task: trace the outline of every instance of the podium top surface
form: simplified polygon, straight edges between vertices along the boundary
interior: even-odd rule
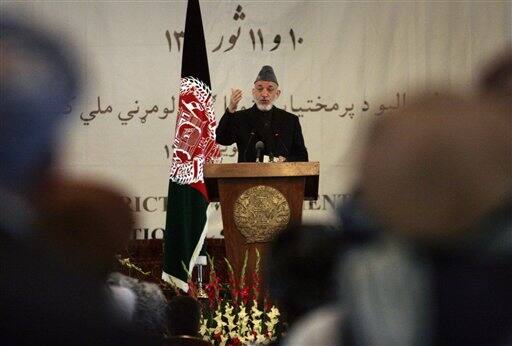
[[[320,166],[319,162],[284,162],[280,163],[240,163],[218,164],[206,164],[204,167],[204,178],[239,178],[261,177],[306,176],[318,176],[320,172]]]
[[[316,200],[318,197],[318,190],[320,167],[319,162],[285,162],[281,163],[241,163],[219,164],[205,164],[203,173],[210,201],[219,201],[219,193],[217,183],[218,179],[247,179],[285,177],[305,177],[305,183],[304,200]]]

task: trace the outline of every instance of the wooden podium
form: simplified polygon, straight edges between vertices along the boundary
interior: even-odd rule
[[[209,164],[205,165],[204,176],[210,201],[220,201],[221,207],[227,258],[232,265],[238,280],[243,267],[245,254],[247,251],[248,257],[246,280],[249,284],[252,280],[252,275],[256,261],[256,255],[255,248],[259,251],[262,258],[267,244],[274,238],[276,234],[289,228],[301,224],[303,200],[316,200],[318,196],[319,171],[320,167],[318,162],[286,162],[284,163],[255,163]]]

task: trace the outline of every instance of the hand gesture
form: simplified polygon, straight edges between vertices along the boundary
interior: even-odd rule
[[[242,97],[242,90],[238,89],[231,89],[231,93],[230,100],[229,104],[228,109],[230,113],[234,113],[237,110],[238,104]]]

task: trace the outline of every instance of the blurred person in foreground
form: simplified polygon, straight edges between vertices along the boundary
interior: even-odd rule
[[[129,321],[133,327],[145,331],[146,334],[151,335],[155,338],[164,338],[167,328],[167,301],[160,287],[155,283],[144,281],[116,272],[112,272],[109,276],[107,282],[110,288],[114,293],[123,292],[127,290],[133,294],[133,300],[126,301],[123,294],[120,298],[116,293],[115,297],[120,299],[115,299],[114,302],[118,303],[120,308],[129,307],[129,313],[123,316],[129,317]]]
[[[200,346],[211,345],[211,343],[205,340],[201,339],[199,332],[201,316],[201,308],[199,303],[195,298],[188,296],[176,296],[169,302],[167,311],[168,323],[168,332],[167,345],[172,346],[180,346],[184,345],[195,346]]]
[[[201,314],[199,302],[195,298],[188,296],[175,296],[169,303],[167,308],[168,326],[169,336],[176,336],[185,335],[192,336],[199,336],[199,330]]]
[[[482,344],[493,345],[512,342],[512,241],[512,209],[511,199],[512,155],[510,143],[512,132],[510,118],[502,116],[503,109],[490,98],[483,97],[471,100],[453,95],[419,99],[397,114],[378,120],[370,133],[361,170],[361,202],[369,213],[377,219],[385,231],[379,243],[354,251],[344,259],[341,288],[347,313],[345,344],[452,345]]]
[[[449,94],[445,96],[419,98],[397,113],[378,119],[369,133],[360,169],[358,205],[380,228],[373,241],[348,251],[341,260],[339,291],[339,309],[344,318],[329,340],[319,335],[317,345],[491,345],[511,344],[512,339],[512,217],[511,180],[512,175],[511,118],[503,115],[504,108],[492,97],[467,98]],[[310,320],[299,324],[291,333],[288,345],[308,345],[313,333]]]
[[[329,305],[336,301],[337,290],[335,270],[339,254],[343,246],[342,234],[337,228],[324,225],[303,225],[280,233],[272,243],[264,258],[263,269],[263,281],[264,287],[270,298],[280,310],[282,322],[286,323],[286,328],[290,328],[303,316],[321,306]]]
[[[117,254],[123,251],[128,244],[130,233],[135,223],[135,217],[124,201],[120,192],[109,186],[92,181],[61,179],[57,182],[48,185],[38,201],[41,216],[40,225],[40,233],[54,253],[73,262],[79,272],[95,281],[105,284],[105,294],[109,300],[109,310],[114,321],[127,324],[156,338],[163,338],[166,327],[166,300],[160,288],[156,284],[137,280],[117,272],[112,272]]]
[[[490,63],[486,66],[481,74],[479,84],[479,89],[484,93],[492,95],[498,98],[502,97],[507,99],[509,103],[512,102],[512,49],[510,47],[501,53]]]
[[[43,29],[10,20],[2,13],[0,24],[0,145],[0,271],[0,335],[3,344],[93,344],[97,345],[126,344],[139,344],[141,340],[137,334],[112,320],[108,307],[109,301],[104,292],[104,281],[93,275],[72,256],[65,256],[65,249],[60,248],[41,231],[40,197],[44,191],[51,193],[49,187],[61,179],[56,172],[56,147],[63,120],[62,112],[66,104],[79,93],[78,67],[71,50]]]

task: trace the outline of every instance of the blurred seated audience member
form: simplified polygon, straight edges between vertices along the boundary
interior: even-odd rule
[[[298,315],[294,320],[291,332],[281,341],[288,346],[320,346],[341,345],[340,326],[344,323],[345,315],[345,309],[340,305],[338,294],[334,293],[335,300],[329,300],[327,304],[320,302],[308,312]],[[350,198],[345,201],[338,211],[339,220],[341,225],[340,234],[336,234],[338,245],[338,253],[331,256],[337,264],[330,266],[331,275],[336,276],[338,262],[346,251],[363,247],[380,240],[382,229],[365,209],[361,202],[361,190],[356,188]],[[339,290],[337,279],[331,279],[330,285],[335,289]]]
[[[42,217],[41,233],[50,246],[55,247],[55,252],[75,262],[80,271],[108,285],[112,299],[111,306],[115,318],[121,322],[127,322],[134,328],[161,339],[164,335],[166,326],[166,300],[158,285],[138,280],[119,273],[111,273],[116,255],[126,247],[135,221],[133,214],[122,198],[122,194],[114,189],[94,182],[65,180],[61,179],[55,184],[50,184],[41,198],[40,207]]]
[[[371,225],[379,225],[373,242],[350,248],[340,259],[338,318],[329,308],[318,309],[296,324],[285,340],[285,345],[498,345],[512,343],[512,241],[512,211],[511,180],[512,174],[511,117],[504,117],[505,107],[488,97],[470,100],[454,95],[420,98],[397,113],[380,118],[369,133],[363,157],[358,188],[357,212],[368,217]],[[355,222],[356,229],[365,223]],[[345,212],[351,217],[349,207]]]
[[[200,346],[211,345],[211,343],[200,338],[199,331],[201,316],[201,310],[199,302],[195,298],[188,296],[175,296],[168,305],[167,313],[168,321],[168,332],[167,345],[174,346]]]
[[[106,309],[107,300],[104,294],[104,284],[84,273],[74,260],[65,256],[41,237],[40,221],[43,217],[38,212],[38,200],[44,187],[55,179],[56,147],[64,117],[62,112],[67,103],[79,94],[78,64],[63,38],[50,36],[44,29],[13,20],[3,13],[0,23],[0,96],[0,222],[0,321],[0,333],[3,344],[92,344],[96,345],[127,344],[141,344],[137,334],[113,324]]]
[[[113,314],[119,321],[121,323],[129,324],[133,322],[136,308],[137,301],[137,297],[135,293],[132,289],[107,282],[109,286],[110,291],[111,295],[112,310]]]
[[[157,284],[143,281],[116,272],[109,275],[108,282],[109,286],[119,300],[120,306],[124,307],[124,311],[128,311],[128,315],[133,326],[140,329],[153,336],[163,338],[167,329],[167,301],[161,289]],[[131,294],[123,290],[128,290]]]
[[[512,343],[512,241],[512,206],[511,199],[512,155],[510,141],[512,128],[510,118],[502,116],[504,109],[487,98],[470,100],[453,95],[420,98],[397,113],[380,118],[374,125],[368,138],[360,174],[361,203],[366,212],[384,228],[379,242],[350,251],[342,260],[340,289],[341,303],[347,312],[343,326],[342,345],[375,345],[382,344],[405,345],[499,345]]]
[[[168,303],[167,315],[169,336],[176,336],[185,335],[192,336],[198,336],[201,316],[201,309],[199,303],[195,298],[188,296],[176,296]]]
[[[499,55],[489,64],[485,68],[480,79],[480,86],[481,91],[499,96],[507,97],[509,102],[512,101],[512,49],[508,49]]]
[[[495,104],[495,107],[502,107],[500,113],[507,118],[512,118],[512,48],[509,48],[495,58],[484,70],[480,77],[479,90],[483,96],[487,98],[487,102],[491,102]]]
[[[323,304],[329,304],[335,300],[337,290],[334,270],[336,265],[339,252],[342,246],[342,239],[339,230],[328,226],[310,225],[293,228],[280,233],[272,243],[264,259],[263,268],[263,285],[271,300],[279,307],[283,320],[291,326],[299,317]]]
[[[510,195],[512,173],[510,140],[512,132],[512,119],[501,116],[502,109],[494,104],[491,99],[485,98],[470,100],[454,95],[421,98],[397,114],[393,114],[378,120],[369,135],[366,151],[363,156],[360,176],[361,186],[361,202],[380,222],[383,227],[407,237],[424,242],[440,242],[467,239],[469,230],[492,211],[501,206]]]
[[[344,244],[344,248],[363,245],[377,239],[381,231],[382,227],[375,222],[361,204],[361,192],[359,188],[355,188],[353,193],[351,195],[342,205],[338,210],[338,215]]]
[[[77,63],[73,58],[69,48],[41,30],[7,18],[3,14],[0,24],[1,37],[0,74],[0,162],[0,211],[1,236],[13,241],[19,241],[31,236],[34,232],[32,222],[37,216],[33,209],[32,198],[38,194],[38,189],[46,184],[47,177],[52,174],[59,131],[64,121],[62,110],[69,101],[80,92],[77,67]]]
[[[40,215],[40,236],[59,256],[72,260],[79,271],[100,281],[104,282],[112,269],[116,254],[127,246],[131,231],[135,222],[135,217],[124,201],[122,193],[114,188],[96,182],[83,180],[75,180],[61,177],[58,179],[48,183],[38,200]]]

